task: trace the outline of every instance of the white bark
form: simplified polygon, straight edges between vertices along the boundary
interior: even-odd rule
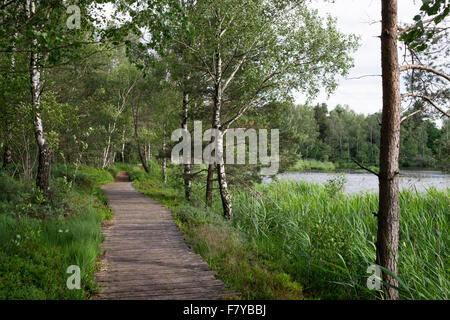
[[[50,151],[45,137],[42,119],[40,113],[41,74],[39,64],[39,52],[38,54],[39,47],[37,39],[32,39],[32,51],[30,57],[30,67],[29,67],[31,91],[31,104],[34,115],[34,129],[36,141],[39,149],[39,162],[36,183],[39,188],[46,198],[46,199],[50,199]],[[26,0],[26,7],[25,9],[27,18],[30,18],[35,12],[35,2],[32,0]]]

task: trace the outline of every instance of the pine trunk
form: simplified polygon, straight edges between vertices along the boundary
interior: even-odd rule
[[[398,8],[397,0],[382,0],[382,30],[381,41],[383,84],[383,105],[381,130],[380,153],[379,196],[378,230],[377,239],[377,263],[397,275],[399,225],[399,188],[398,184],[399,166],[400,122],[400,105],[401,101],[397,44],[397,27],[398,19],[397,12]],[[390,286],[398,287],[398,281],[384,272],[383,279],[389,286],[385,286],[386,298],[393,300],[399,299],[398,291]]]

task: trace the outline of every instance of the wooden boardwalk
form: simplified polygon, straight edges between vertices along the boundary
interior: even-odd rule
[[[170,211],[157,202],[145,196],[133,188],[126,172],[120,172],[116,178],[116,182],[104,185],[103,189],[109,200],[109,205],[115,215],[112,225],[104,228],[105,241],[102,245],[101,252],[106,250],[106,254],[102,260],[102,270],[95,275],[101,287],[100,292],[96,299],[144,299],[161,300],[184,299],[201,300],[225,298],[224,285],[209,268],[199,255],[192,251],[186,244],[181,232],[178,228]]]

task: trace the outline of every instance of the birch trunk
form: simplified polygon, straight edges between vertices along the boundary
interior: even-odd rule
[[[400,105],[401,101],[397,44],[398,5],[396,0],[382,0],[382,33],[381,38],[383,98],[380,150],[379,195],[378,229],[377,238],[377,263],[397,276],[399,230],[399,188],[398,184],[399,168],[400,116]],[[389,286],[385,286],[386,297],[393,300],[399,299],[398,291],[390,286],[398,287],[398,281],[384,272],[383,279]]]
[[[192,176],[192,167],[191,163],[187,163],[189,164],[184,164],[184,181],[185,193],[185,197],[189,202],[191,198],[191,194],[192,182],[191,183]],[[185,92],[183,94],[183,108],[182,125],[182,129],[186,131],[188,130],[188,116],[189,94]]]
[[[163,160],[162,170],[163,172],[163,181],[166,185],[167,181],[167,158],[164,157]]]
[[[116,130],[117,118],[116,118],[111,127],[111,124],[108,124],[108,137],[107,144],[104,150],[103,158],[103,162],[102,167],[103,169],[110,166],[111,151],[112,141],[112,136]],[[120,113],[119,114],[122,112],[120,111],[119,110]]]
[[[167,123],[165,121],[163,124],[163,143],[162,147],[163,159],[162,169],[163,175],[163,182],[166,183],[167,183],[167,168],[166,145],[166,127]]]
[[[44,132],[40,111],[40,100],[41,78],[40,68],[39,65],[38,43],[36,39],[32,39],[32,52],[30,56],[30,64],[29,68],[31,96],[31,106],[34,113],[34,132],[39,151],[39,158],[36,182],[37,187],[40,189],[46,199],[50,200],[50,184],[51,162],[50,151]],[[35,12],[35,4],[33,0],[26,0],[26,12],[28,20]]]
[[[216,167],[218,178],[219,187],[222,203],[224,217],[230,220],[233,218],[233,213],[231,199],[231,195],[229,194],[227,180],[224,163],[223,154],[223,137],[221,133],[216,137],[217,141],[217,148],[216,153],[221,152],[216,159]],[[221,49],[219,44],[216,56],[216,76],[214,96],[214,108],[212,128],[219,130],[221,130],[221,111],[223,95],[222,82],[222,59],[220,51]]]
[[[125,137],[126,129],[124,128],[122,132],[122,139],[121,156],[121,160],[123,164],[125,161],[125,157],[124,153],[125,147]]]
[[[115,152],[110,153],[110,155],[111,155],[108,162],[108,167],[110,167],[113,163],[114,165],[117,153]]]
[[[139,114],[138,116],[139,108],[137,107],[136,106],[133,110],[134,133],[137,145],[138,153],[140,159],[143,167],[145,171],[149,174],[150,172],[146,156],[145,156],[139,141],[138,130],[138,126]]]
[[[103,155],[102,166],[103,169],[108,166],[108,161],[110,152],[111,136],[108,137],[107,145],[104,149]]]

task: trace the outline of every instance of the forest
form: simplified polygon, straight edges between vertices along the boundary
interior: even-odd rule
[[[232,299],[376,299],[447,300],[449,296],[449,169],[450,157],[449,80],[448,1],[425,0],[406,26],[398,24],[397,0],[381,0],[381,52],[383,100],[378,113],[357,113],[348,106],[312,102],[322,90],[331,96],[355,65],[354,56],[362,44],[359,35],[341,32],[335,18],[312,8],[310,0],[120,0],[114,1],[0,0],[0,299],[94,299],[103,293],[96,277],[109,250],[100,249],[110,229],[121,222],[103,186],[114,185],[115,177],[127,173],[134,189],[169,209],[185,240],[231,292],[240,292]],[[237,164],[224,161],[228,149],[239,150],[239,145],[228,145],[227,133],[238,128],[263,132],[278,129],[280,141],[255,145],[276,157],[280,173],[325,172],[330,177],[325,184],[272,178],[269,184],[260,173],[268,162]],[[219,131],[201,139],[201,149],[213,151],[216,162],[173,162],[176,144],[194,134],[194,121]],[[430,186],[426,191],[399,188],[401,172],[420,169],[437,171],[446,179],[443,186]],[[379,180],[379,193],[345,193],[346,175],[359,170]],[[71,291],[66,285],[68,267],[74,264],[81,269],[80,289]],[[251,159],[252,136],[243,136],[244,158]],[[298,91],[308,98],[300,102],[293,97]],[[370,279],[372,265],[380,272]],[[380,285],[375,289],[369,285],[368,278]]]

